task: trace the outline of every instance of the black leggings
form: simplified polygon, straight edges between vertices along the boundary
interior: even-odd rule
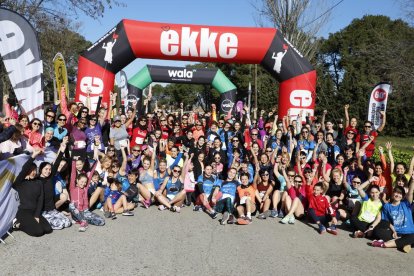
[[[353,226],[355,230],[359,230],[363,232],[365,232],[369,227],[372,223],[368,223],[360,220],[356,217],[358,216],[351,216],[350,221],[351,221],[351,225]]]
[[[376,239],[380,239],[386,242],[386,241],[393,240],[392,231],[390,227],[390,223],[387,221],[382,220],[375,228],[373,231],[373,234]],[[398,249],[402,249],[405,245],[410,245],[414,244],[414,234],[401,234],[399,238],[395,240],[396,245]]]
[[[29,210],[19,209],[16,215],[17,223],[18,224],[18,229],[22,231],[31,236],[39,237],[52,232],[53,231],[50,225],[46,219],[41,215],[39,217],[39,222],[37,222],[34,216],[34,210]]]
[[[328,223],[332,221],[332,216],[328,214],[326,214],[323,216],[317,216],[314,209],[310,208],[309,207],[308,212],[309,214],[315,223],[317,223],[319,221],[322,225],[326,226],[330,226],[329,225]]]
[[[225,211],[229,212],[231,214],[233,213],[234,207],[231,198],[228,197],[224,199],[218,201],[215,207],[215,210],[220,213],[222,213]]]

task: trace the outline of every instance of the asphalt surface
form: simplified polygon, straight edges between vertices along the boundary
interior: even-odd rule
[[[334,275],[338,274],[359,275],[414,275],[414,250],[407,254],[391,249],[372,248],[367,245],[368,240],[349,238],[349,231],[339,230],[338,236],[327,234],[319,235],[313,225],[297,221],[295,225],[281,225],[279,219],[253,220],[252,225],[220,225],[218,219],[213,220],[204,213],[194,212],[188,207],[184,208],[180,214],[167,211],[158,211],[154,206],[147,210],[138,207],[133,218],[118,216],[117,220],[107,220],[107,224],[102,227],[90,226],[85,233],[78,232],[78,225],[38,238],[30,237],[21,232],[12,232],[16,239],[6,238],[7,245],[0,245],[0,275],[216,275],[220,275]]]

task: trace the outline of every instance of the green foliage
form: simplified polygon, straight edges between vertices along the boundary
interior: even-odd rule
[[[390,82],[393,87],[393,91],[388,100],[386,133],[392,135],[409,136],[414,134],[414,112],[407,112],[414,104],[414,88],[412,84],[414,63],[414,29],[401,20],[393,20],[385,16],[364,16],[363,18],[353,20],[351,24],[342,30],[330,35],[328,39],[322,41],[320,50],[317,57],[318,83],[318,89],[317,112],[326,109],[330,111],[331,119],[338,119],[343,117],[343,104],[350,103],[350,116],[355,117],[362,121],[367,118],[368,104],[371,91],[378,82],[385,81]]]
[[[413,155],[403,151],[393,149],[392,153],[393,155],[395,164],[400,162],[404,162],[407,166],[407,167],[409,166]],[[373,156],[373,159],[376,161],[380,161],[379,152],[380,151],[376,150]],[[387,162],[389,162],[389,159],[387,155]]]

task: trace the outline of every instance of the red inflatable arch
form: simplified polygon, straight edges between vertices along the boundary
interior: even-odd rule
[[[316,72],[306,58],[287,41],[277,29],[189,25],[183,24],[154,23],[129,20],[124,19],[83,53],[79,59],[76,95],[76,101],[85,101],[87,86],[92,88],[91,103],[96,106],[99,96],[103,97],[102,103],[109,104],[109,91],[113,89],[115,74],[135,59],[138,58],[235,63],[260,64],[280,82],[279,101],[279,117],[284,116],[290,108],[290,115],[297,115],[301,109],[313,114],[315,98]]]

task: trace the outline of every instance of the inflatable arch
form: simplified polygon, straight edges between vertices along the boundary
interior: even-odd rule
[[[308,112],[313,115],[315,100],[316,72],[307,59],[285,39],[277,29],[267,28],[256,28],[209,26],[144,22],[124,19],[79,56],[76,101],[84,101],[86,97],[87,86],[91,88],[91,104],[96,106],[99,96],[102,96],[102,102],[106,105],[109,101],[109,92],[113,88],[115,74],[136,58],[160,59],[211,62],[260,64],[280,82],[279,101],[279,116],[284,116],[290,108],[290,115],[296,115],[301,110],[305,110],[304,115]]]
[[[236,98],[236,87],[225,75],[220,69],[214,68],[194,68],[178,67],[162,66],[148,65],[144,67],[130,79],[128,81],[128,98],[133,98],[137,99],[137,106],[138,110],[141,110],[142,104],[142,93],[145,88],[153,82],[177,83],[198,84],[208,84],[213,86],[220,94],[219,112],[226,114],[233,108]]]

